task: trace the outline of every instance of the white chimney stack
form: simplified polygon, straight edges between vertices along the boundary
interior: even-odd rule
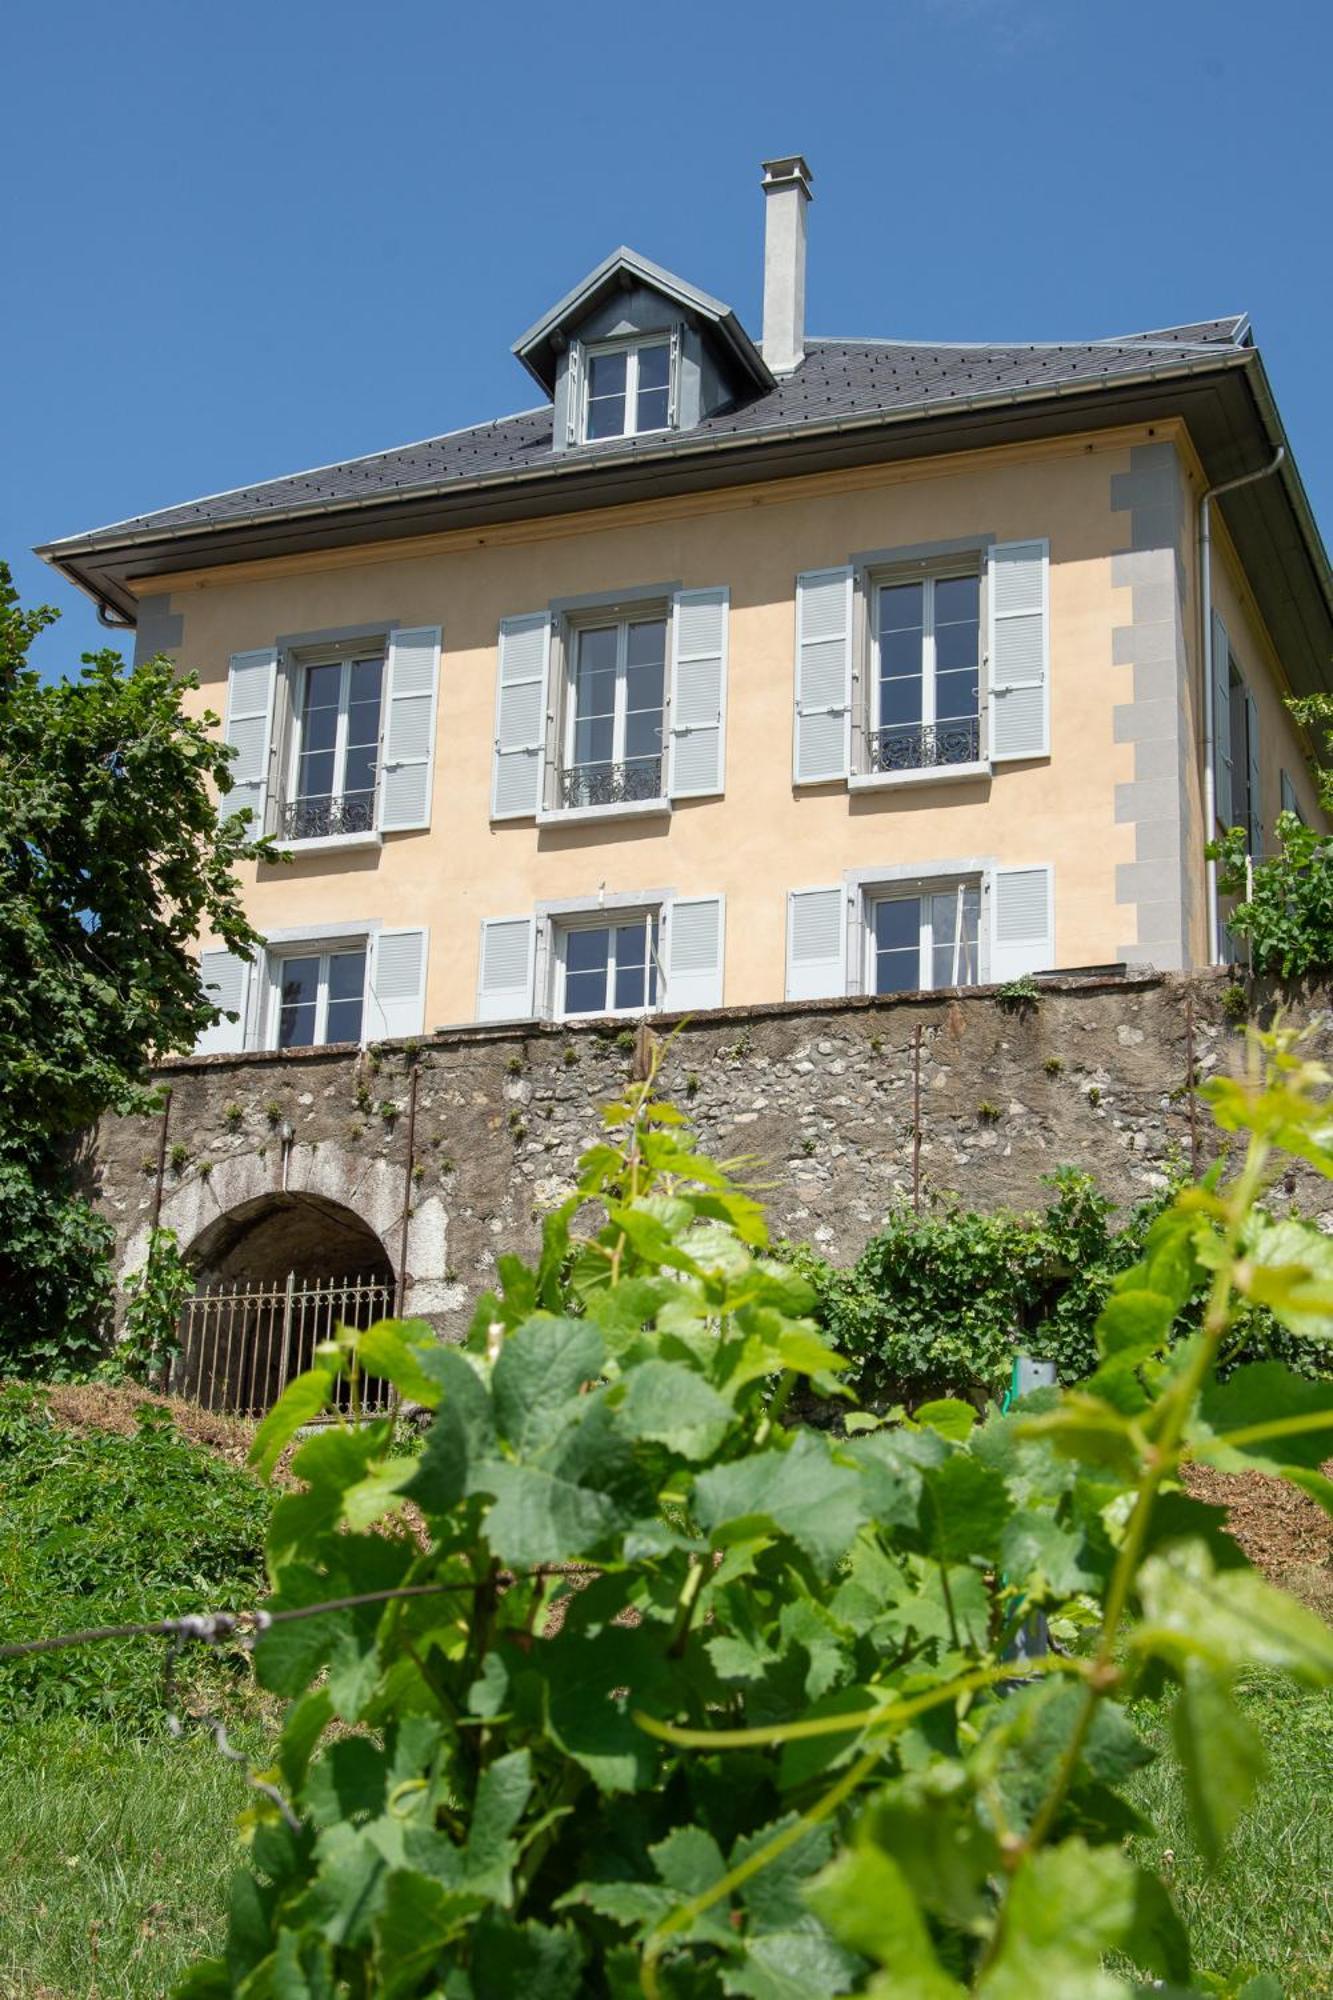
[[[766,209],[762,347],[765,363],[776,374],[788,374],[802,362],[805,349],[805,292],[807,209],[812,196],[810,169],[802,156],[797,155],[763,162]]]

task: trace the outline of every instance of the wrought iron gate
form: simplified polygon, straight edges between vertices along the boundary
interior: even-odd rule
[[[242,1279],[221,1281],[205,1286],[184,1304],[179,1324],[179,1347],[170,1371],[170,1391],[208,1410],[248,1416],[260,1416],[273,1405],[289,1381],[310,1367],[315,1348],[340,1325],[363,1329],[393,1312],[394,1287],[391,1280],[364,1278],[309,1281],[290,1273],[284,1281]],[[390,1406],[391,1386],[380,1378],[362,1377],[357,1386],[357,1401],[364,1415],[382,1415]],[[334,1399],[343,1408],[351,1407],[351,1383],[339,1376]]]

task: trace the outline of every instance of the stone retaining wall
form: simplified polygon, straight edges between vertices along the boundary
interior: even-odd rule
[[[691,1114],[706,1148],[718,1156],[758,1155],[773,1232],[810,1242],[836,1263],[850,1263],[894,1203],[954,1201],[983,1210],[1041,1204],[1044,1176],[1066,1163],[1090,1170],[1114,1199],[1128,1204],[1217,1150],[1211,1120],[1187,1090],[1190,1040],[1198,1077],[1241,1063],[1245,1041],[1226,1019],[1227,974],[1047,979],[1035,1004],[1007,1006],[992,988],[887,1001],[788,1005],[696,1016],[669,1044],[662,1087]],[[172,1088],[160,1214],[187,1250],[238,1206],[257,1212],[285,1196],[348,1209],[375,1231],[396,1270],[407,1200],[406,1307],[456,1331],[477,1293],[493,1281],[496,1253],[534,1248],[540,1214],[567,1192],[578,1156],[597,1129],[597,1107],[621,1092],[634,1064],[634,1030],[618,1024],[467,1028],[373,1050],[209,1057],[166,1064],[160,1078]],[[142,1260],[154,1204],[160,1119],[105,1120],[88,1155],[91,1187],[116,1230],[122,1270]],[[1295,1001],[1293,1017],[1312,1026],[1316,1047],[1333,1054],[1333,1013],[1324,994]],[[1325,1182],[1292,1176],[1286,1191],[1333,1227],[1333,1194]],[[417,1064],[417,1103],[412,1158],[408,1158],[410,1074]]]

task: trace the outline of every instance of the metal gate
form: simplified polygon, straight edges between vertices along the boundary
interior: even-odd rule
[[[340,1326],[364,1329],[393,1312],[394,1288],[391,1279],[306,1280],[290,1272],[284,1281],[237,1279],[208,1284],[184,1304],[179,1323],[179,1348],[170,1369],[169,1391],[211,1411],[257,1417],[273,1406],[288,1382],[311,1366],[315,1348]],[[361,1377],[357,1384],[357,1406],[366,1415],[384,1414],[390,1406],[391,1386],[380,1378]],[[340,1374],[335,1389],[335,1402],[344,1411],[352,1406],[351,1384]]]

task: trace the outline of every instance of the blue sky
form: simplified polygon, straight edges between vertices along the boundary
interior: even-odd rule
[[[0,149],[8,301],[0,323],[0,542],[28,602],[44,596],[67,614],[35,655],[48,674],[69,670],[81,650],[110,642],[85,600],[29,555],[31,544],[187,498],[441,432],[533,404],[535,391],[508,351],[514,336],[621,240],[726,300],[758,333],[762,233],[761,158],[801,149],[814,170],[807,321],[812,334],[960,339],[1088,337],[1249,310],[1325,537],[1333,523],[1333,412],[1324,347],[1333,316],[1327,85],[1333,54],[1333,10],[1306,0],[893,0],[567,7],[416,0],[228,0],[227,6],[15,0],[6,13],[7,94]]]

